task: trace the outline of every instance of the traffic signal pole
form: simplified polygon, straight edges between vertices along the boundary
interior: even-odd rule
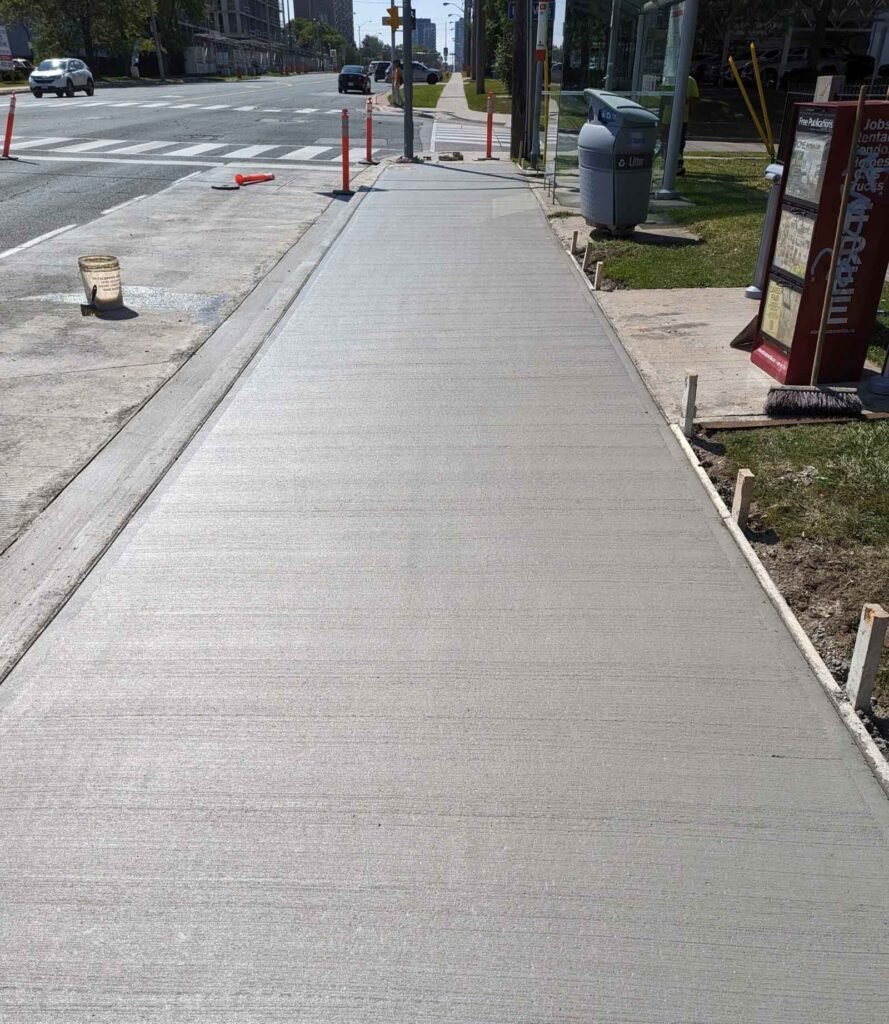
[[[414,157],[413,117],[412,102],[413,71],[412,50],[412,10],[409,4],[403,6],[403,16],[402,20],[404,61],[404,158],[412,161]]]

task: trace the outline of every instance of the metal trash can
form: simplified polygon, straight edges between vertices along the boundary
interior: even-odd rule
[[[653,156],[658,134],[658,119],[655,114],[629,99],[599,90],[587,89],[584,93],[588,103],[588,123],[582,126],[578,139],[581,212],[589,225],[618,235],[631,233],[637,224],[647,219],[651,185]]]

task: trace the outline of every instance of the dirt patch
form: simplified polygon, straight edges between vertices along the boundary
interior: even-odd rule
[[[889,608],[889,551],[871,545],[830,543],[802,537],[784,538],[778,535],[754,499],[748,522],[748,539],[827,666],[840,684],[846,681],[862,607],[866,602],[878,602]],[[734,469],[717,446],[704,436],[697,439],[694,445],[698,457],[726,504],[730,506],[734,487]],[[889,756],[889,660],[884,654],[884,664],[875,684],[871,730],[885,754]]]

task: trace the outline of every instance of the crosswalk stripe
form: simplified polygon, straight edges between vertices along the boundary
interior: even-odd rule
[[[115,154],[138,154],[148,152],[177,144],[173,142],[161,141],[155,141],[153,142],[146,142],[109,151]]]
[[[50,138],[33,139],[22,141],[16,141],[14,138],[11,148],[13,153],[20,149],[52,146],[57,143],[70,141],[70,137],[48,137]]]
[[[309,160],[331,148],[328,146],[306,146],[284,154],[276,158],[280,160]]]
[[[187,103],[175,105],[171,105],[170,109],[181,109],[192,108],[197,106],[197,104]]]
[[[91,151],[108,146],[119,145],[123,144],[126,140],[105,139],[79,143],[72,146],[66,146],[58,148],[53,148],[53,152],[59,152],[74,153]]]
[[[278,112],[282,112],[281,108],[264,108],[259,112],[265,112],[269,113]]]
[[[278,148],[277,144],[273,145],[254,145],[235,150],[229,153],[224,155],[224,159],[248,159],[256,156],[271,149]]]
[[[169,106],[171,101],[157,101],[155,102],[145,103],[141,104],[141,108],[155,108]]]
[[[309,114],[318,112],[319,108],[301,108],[293,111],[294,113],[299,114]]]
[[[125,101],[121,102],[110,103],[111,106],[119,108],[122,107],[128,107],[138,105],[138,101]]]
[[[234,108],[236,111],[247,112],[256,110],[255,106],[243,106]]]
[[[192,145],[164,154],[169,157],[178,156],[193,156],[224,148],[231,143],[201,143]]]
[[[231,105],[225,104],[219,104],[217,105],[213,105],[202,107],[201,109],[210,111],[211,110],[227,109]]]

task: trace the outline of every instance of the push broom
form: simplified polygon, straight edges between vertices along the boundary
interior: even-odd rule
[[[831,255],[809,386],[784,386],[770,390],[765,403],[765,413],[770,416],[800,416],[853,417],[862,414],[863,406],[855,388],[827,387],[818,385],[826,331],[853,177],[864,112],[866,87],[862,85],[859,94],[853,131]]]

